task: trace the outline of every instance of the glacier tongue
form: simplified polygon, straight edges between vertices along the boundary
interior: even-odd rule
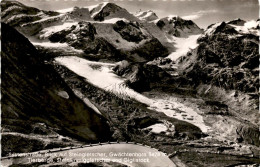
[[[190,107],[188,107],[179,102],[173,97],[168,97],[164,99],[149,98],[127,87],[124,82],[124,79],[120,77],[113,73],[112,68],[116,64],[108,63],[95,62],[74,56],[67,56],[65,57],[59,57],[55,58],[55,62],[66,67],[80,76],[84,77],[87,81],[100,88],[109,92],[111,92],[118,96],[122,98],[133,99],[149,106],[150,109],[165,113],[167,116],[175,118],[191,123],[200,128],[203,132],[207,132],[210,128],[206,126],[203,120],[203,117]]]
[[[176,51],[172,52],[167,58],[169,58],[174,61],[175,61],[182,56],[185,56],[191,49],[195,49],[198,45],[197,40],[200,36],[200,34],[198,35],[192,35],[186,38],[182,38],[174,37],[171,39],[170,39],[174,44],[175,42],[174,46],[176,47]]]

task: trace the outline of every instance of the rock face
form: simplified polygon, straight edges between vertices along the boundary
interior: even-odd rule
[[[2,80],[3,80],[1,88],[2,94],[2,103],[1,107],[2,113],[2,127],[7,131],[12,132],[16,132],[24,134],[33,134],[34,124],[40,123],[53,128],[60,134],[76,138],[87,141],[107,141],[110,136],[110,132],[109,127],[106,123],[106,119],[102,116],[98,114],[77,97],[76,97],[72,91],[64,82],[60,76],[56,72],[51,65],[44,64],[41,56],[32,44],[23,36],[11,27],[3,23],[2,24],[2,69]],[[4,142],[1,147],[5,147]],[[15,152],[15,150],[11,150],[11,152]]]
[[[160,19],[156,22],[156,24],[159,28],[167,33],[176,37],[186,37],[190,35],[200,34],[204,31],[198,27],[193,21],[189,20],[185,20],[181,18],[178,16],[168,16],[168,17]]]
[[[168,50],[162,45],[158,39],[154,38],[146,42],[142,45],[141,46],[136,48],[131,51],[131,55],[133,55],[133,57],[140,57],[144,59],[144,61],[149,60],[153,60],[155,58],[160,57],[164,57],[168,55]],[[133,59],[133,61],[139,62],[138,61],[138,60]]]
[[[231,25],[224,22],[216,25],[209,26],[205,33],[202,37],[198,39],[199,45],[194,51],[190,53],[179,62],[186,76],[191,79],[194,84],[205,83],[210,84],[227,89],[233,89],[248,93],[257,93],[259,86],[258,70],[259,64],[259,54],[258,56],[259,51],[258,47],[259,41],[259,36],[249,33],[239,32]]]
[[[130,87],[137,91],[145,91],[149,90],[152,86],[153,84],[167,82],[171,77],[170,75],[160,68],[154,65],[135,63],[131,63],[127,61],[123,60],[125,61],[118,62],[116,66],[112,69],[116,74],[125,78],[127,78],[126,79],[125,83]]]
[[[238,140],[242,141],[246,141],[245,142],[253,145],[260,146],[260,133],[258,128],[253,126],[246,125],[242,125],[237,128],[237,133],[240,137],[239,136]]]
[[[144,39],[146,39],[146,37],[142,32],[139,27],[138,23],[132,23],[134,22],[126,23],[123,21],[117,21],[115,25],[114,24],[113,29],[121,35],[123,39],[124,39],[130,42],[135,42],[137,43]]]

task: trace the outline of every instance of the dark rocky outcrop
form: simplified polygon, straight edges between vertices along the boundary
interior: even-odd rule
[[[137,23],[129,22],[131,23],[126,23],[123,21],[117,21],[115,25],[113,27],[114,30],[120,34],[122,38],[130,42],[135,42],[137,43],[143,40],[144,39],[146,39],[146,36],[144,35],[143,34],[139,27],[141,26]]]
[[[110,137],[110,131],[105,118],[98,114],[77,97],[76,97],[72,91],[63,80],[50,65],[44,64],[41,56],[32,44],[23,36],[14,29],[3,23],[1,26],[2,32],[2,55],[1,59],[2,63],[2,83],[1,87],[2,97],[1,101],[2,121],[2,128],[7,131],[28,134],[33,134],[35,130],[34,124],[39,123],[44,123],[48,127],[52,127],[57,132],[63,135],[72,137],[86,141],[107,141]],[[5,148],[5,143],[2,143],[2,148]],[[61,96],[61,92],[64,94],[67,96]],[[17,150],[9,150],[14,152]]]
[[[157,66],[155,65],[151,65],[140,63],[130,63],[126,61],[120,61],[113,69],[117,75],[124,77],[126,79],[125,83],[130,87],[137,91],[145,91],[150,89],[153,84],[167,82],[167,80],[170,80],[171,76],[163,70]]]
[[[237,127],[237,130],[236,131],[238,136],[241,136],[237,139],[238,141],[239,142],[245,141],[246,143],[258,146],[260,146],[260,132],[259,128],[255,127],[257,126],[253,126],[250,124],[248,125],[239,125],[241,126]]]
[[[147,41],[142,45],[130,51],[130,54],[134,56],[136,55],[144,59],[145,61],[149,61],[154,59],[158,57],[163,57],[167,56],[169,52],[168,51],[160,42],[158,39],[154,38],[150,39],[152,40]]]

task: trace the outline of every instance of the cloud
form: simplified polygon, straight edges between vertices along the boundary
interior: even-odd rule
[[[196,12],[190,15],[182,16],[183,19],[190,20],[194,20],[198,19],[203,16],[209,14],[213,13],[217,13],[219,11],[215,10],[203,10]]]

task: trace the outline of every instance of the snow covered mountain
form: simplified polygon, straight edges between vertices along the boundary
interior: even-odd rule
[[[193,21],[189,20],[185,20],[181,18],[178,16],[171,16],[173,15],[166,17],[155,21],[156,25],[161,29],[167,33],[172,35],[176,37],[186,37],[190,35],[195,35],[199,34],[203,32],[203,30],[198,27]]]
[[[153,11],[149,10],[147,11],[141,11],[136,13],[135,16],[139,18],[140,20],[147,21],[152,21],[158,19],[158,16]]]
[[[55,11],[56,12],[49,12],[25,6],[17,2],[14,1],[10,2],[2,2],[2,16],[4,22],[14,27],[19,31],[28,36],[33,36],[41,40],[49,39],[53,42],[69,43],[67,44],[87,52],[85,48],[71,43],[75,43],[76,38],[78,29],[72,31],[75,27],[79,27],[79,22],[88,22],[94,26],[96,33],[94,36],[98,37],[99,41],[103,41],[102,43],[106,43],[109,48],[113,48],[131,56],[133,61],[142,61],[151,60],[157,57],[164,57],[168,54],[176,50],[176,41],[178,41],[178,37],[183,38],[189,37],[191,35],[198,34],[201,30],[191,21],[187,21],[177,17],[170,17],[159,19],[155,13],[149,10],[144,12],[140,12],[135,15],[129,13],[126,9],[122,8],[115,4],[106,2],[95,5],[82,7],[77,7]],[[66,40],[53,40],[58,33],[63,35]],[[18,18],[21,14],[25,15],[21,18],[33,17],[35,19],[23,19],[21,22]],[[115,54],[105,49],[107,55]],[[23,7],[22,11],[19,8],[20,13],[15,11],[21,6]],[[100,47],[100,42],[96,44]],[[98,52],[94,52],[90,54],[95,54]],[[9,11],[14,11],[11,13],[7,12]],[[81,30],[85,28],[84,27],[79,29]],[[174,40],[175,36],[177,40]]]
[[[91,15],[93,19],[98,21],[102,21],[113,18],[124,18],[128,20],[135,21],[139,20],[131,14],[125,9],[113,3],[104,2],[104,3],[99,4],[99,5],[91,10],[90,11]]]
[[[226,32],[224,33],[228,33],[231,35],[235,35],[235,34],[239,35],[244,34],[251,34],[260,36],[259,35],[259,18],[257,21],[253,20],[249,21],[245,21],[240,19],[238,19],[231,21],[227,22],[215,23],[217,24],[210,25],[204,33],[204,35],[208,35],[208,36],[219,33],[219,32],[224,31]]]

